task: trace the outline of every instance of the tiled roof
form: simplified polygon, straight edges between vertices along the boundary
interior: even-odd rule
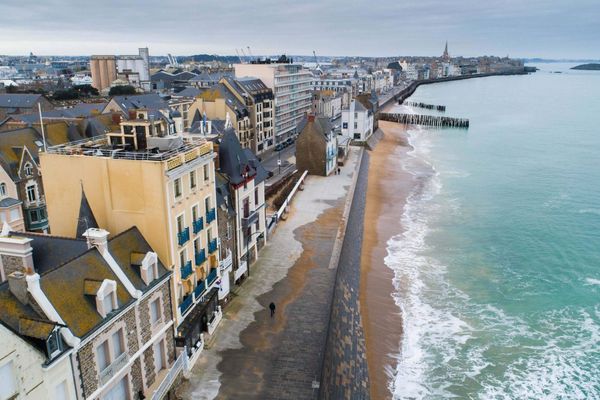
[[[39,94],[0,94],[0,108],[33,108],[38,100],[43,96]]]

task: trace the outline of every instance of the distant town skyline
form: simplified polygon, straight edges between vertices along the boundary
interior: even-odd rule
[[[447,39],[451,56],[468,56],[489,55],[518,57],[567,58],[598,58],[600,54],[600,4],[593,0],[575,0],[568,2],[533,0],[526,2],[518,0],[500,0],[494,3],[483,3],[473,0],[452,1],[424,0],[417,2],[401,2],[386,0],[376,2],[335,0],[322,1],[308,0],[302,2],[257,0],[251,4],[238,0],[201,2],[188,0],[171,3],[155,0],[120,2],[114,0],[85,4],[71,0],[56,0],[49,2],[23,0],[0,5],[0,54],[24,55],[30,52],[41,55],[133,54],[138,47],[149,46],[151,55],[183,55],[202,54],[235,55],[235,49],[251,47],[253,54],[313,54],[332,56],[390,56],[401,55],[430,56],[441,55]]]

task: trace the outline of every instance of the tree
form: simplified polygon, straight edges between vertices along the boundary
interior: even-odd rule
[[[132,95],[136,94],[136,90],[135,87],[129,85],[125,85],[123,86],[115,86],[111,88],[109,92],[109,96],[124,95]]]

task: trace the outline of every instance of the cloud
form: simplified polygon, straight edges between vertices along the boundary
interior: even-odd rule
[[[148,45],[152,54],[191,54],[204,53],[235,54],[235,48],[251,46],[255,54],[311,54],[313,49],[322,55],[432,55],[441,53],[445,40],[449,40],[451,53],[455,55],[508,54],[515,56],[577,57],[598,57],[600,50],[600,4],[595,0],[549,1],[545,0],[497,0],[491,3],[477,0],[380,0],[376,1],[356,0],[255,0],[251,2],[239,0],[180,0],[176,2],[163,0],[83,2],[71,0],[22,0],[18,1],[0,0],[0,54],[24,54],[32,51],[37,54],[57,54],[132,53],[139,47]]]

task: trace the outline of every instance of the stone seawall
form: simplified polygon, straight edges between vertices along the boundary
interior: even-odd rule
[[[368,152],[364,151],[354,187],[352,198],[337,266],[336,281],[333,296],[328,330],[323,360],[322,373],[320,383],[319,398],[331,400],[348,399],[369,399],[369,379],[366,354],[366,345],[359,305],[361,262],[361,253],[363,230],[363,224],[368,174],[369,156]]]

